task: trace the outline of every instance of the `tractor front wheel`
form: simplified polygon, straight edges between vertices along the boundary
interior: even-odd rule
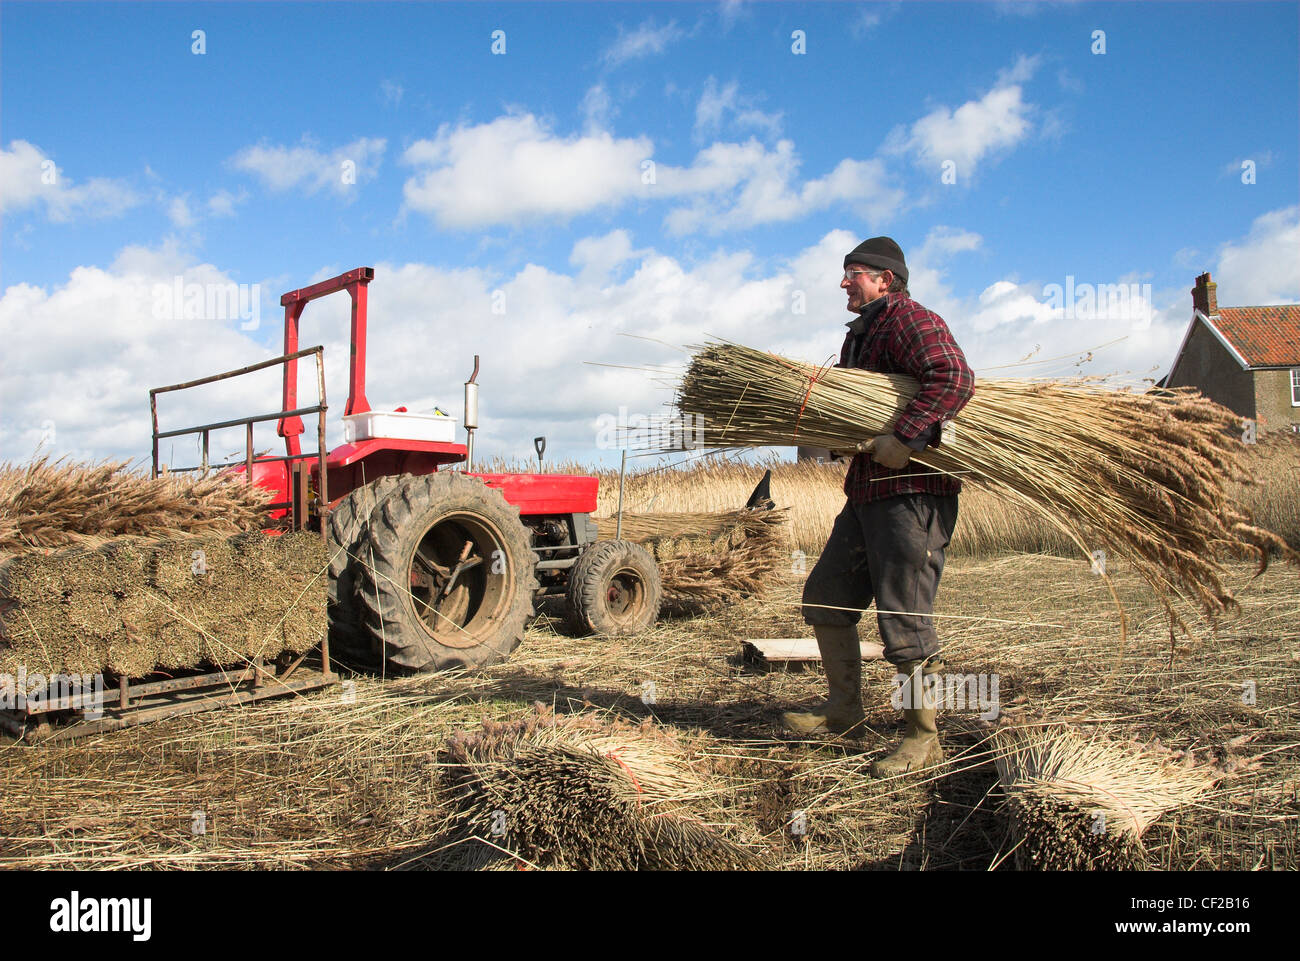
[[[357,598],[363,631],[391,669],[403,673],[477,668],[507,657],[518,644],[534,607],[536,558],[517,508],[507,503],[500,492],[458,472],[444,471],[410,478],[375,507],[358,552],[367,562],[359,568]]]
[[[641,545],[625,540],[608,540],[589,545],[578,558],[570,572],[566,601],[570,617],[576,632],[585,634],[624,635],[637,634],[649,629],[657,620],[662,602],[662,585],[657,565],[652,555]]]

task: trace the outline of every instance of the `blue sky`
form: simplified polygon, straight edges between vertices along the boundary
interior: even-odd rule
[[[522,457],[540,432],[552,437],[547,456],[610,461],[617,452],[596,449],[594,421],[603,413],[656,411],[667,393],[645,373],[591,364],[672,365],[681,353],[622,333],[682,346],[715,335],[819,361],[838,347],[847,313],[837,284],[842,254],[868,235],[893,235],[907,252],[913,297],[943,314],[979,370],[1026,356],[1061,357],[1111,342],[1084,371],[1160,377],[1188,324],[1193,276],[1211,269],[1224,305],[1300,301],[1300,227],[1297,220],[1300,10],[1296,3],[858,3],[456,4],[414,3],[24,4],[0,5],[0,301],[0,459],[26,460],[39,442],[58,454],[137,457],[149,450],[147,388],[253,362],[279,352],[279,293],[356,266],[372,264],[370,398],[375,405],[460,410],[460,388],[476,352],[484,356],[482,452]],[[156,291],[177,279],[202,285],[249,284],[261,316],[159,317]],[[334,438],[345,392],[346,299],[309,306],[303,342],[326,344]],[[1045,287],[1138,284],[1142,313],[1075,315],[1049,304]],[[274,407],[273,379],[178,404],[170,415],[194,422]]]

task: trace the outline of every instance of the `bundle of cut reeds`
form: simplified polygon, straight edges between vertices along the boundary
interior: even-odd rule
[[[773,522],[779,523],[784,513],[744,509],[730,511],[700,512],[624,513],[622,520],[622,537],[643,544],[666,540],[687,539],[692,541],[709,540],[732,532],[749,518],[762,514],[778,514]],[[614,537],[615,518],[600,518],[600,532],[602,537]]]
[[[0,553],[19,553],[33,549],[75,545],[96,546],[106,539],[123,535],[162,537],[189,534],[229,535],[262,527],[270,492],[227,475],[174,474],[151,479],[146,473],[128,470],[128,462],[77,463],[43,456],[26,465],[0,464]]]
[[[1147,828],[1167,811],[1193,801],[1212,788],[1223,773],[1209,763],[1198,763],[1193,753],[1177,756],[1163,748],[1114,741],[1098,733],[1085,736],[1060,723],[1038,727],[1001,729],[994,734],[995,762],[1003,795],[1011,813],[1017,868],[1045,870],[1090,870],[1131,868],[1141,853],[1140,839]]]
[[[255,657],[273,658],[285,651],[301,653],[320,641],[326,626],[327,551],[319,535],[304,530],[273,537],[256,530],[231,537],[184,537],[153,540],[119,538],[93,549],[78,547],[53,552],[29,551],[0,563],[0,673],[83,674],[109,673],[138,678],[155,670],[241,663]]]
[[[453,822],[440,867],[490,867],[498,856],[527,865],[568,869],[620,870],[732,869],[753,866],[750,852],[701,818],[720,813],[712,799],[716,792],[706,776],[693,769],[681,743],[669,732],[650,723],[639,726],[582,715],[557,716],[539,705],[532,716],[516,722],[486,722],[480,732],[452,735],[440,756]]]
[[[1027,508],[1067,536],[1089,558],[1117,556],[1128,560],[1153,589],[1175,625],[1183,622],[1170,603],[1174,597],[1188,599],[1209,617],[1238,605],[1223,581],[1222,555],[1256,559],[1261,573],[1275,550],[1300,567],[1300,555],[1275,534],[1261,528],[1227,493],[1231,481],[1250,482],[1242,464],[1242,426],[1234,413],[1188,389],[1141,393],[1107,387],[1095,377],[1069,381],[981,380],[941,445],[914,455],[912,462],[956,476]],[[702,418],[707,447],[809,445],[843,451],[890,428],[919,387],[913,378],[840,368],[820,368],[735,344],[713,344],[697,349],[679,387],[677,403],[682,413]]]
[[[722,512],[624,514],[622,524],[622,537],[644,545],[656,558],[664,590],[664,610],[671,614],[701,614],[743,598],[755,596],[778,572],[789,567],[790,546],[787,509],[744,509]],[[613,537],[615,521],[611,517],[600,521],[601,536]]]

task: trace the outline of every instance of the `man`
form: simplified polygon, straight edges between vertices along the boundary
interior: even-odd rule
[[[800,733],[826,732],[861,738],[866,724],[860,692],[861,660],[856,624],[874,597],[886,657],[899,671],[906,732],[900,748],[870,768],[875,777],[891,777],[942,762],[933,697],[923,697],[926,677],[944,670],[931,614],[948,545],[956,522],[960,480],[909,461],[914,453],[939,444],[942,424],[956,415],[973,394],[974,376],[944,320],[910,298],[904,253],[890,237],[866,240],[845,257],[841,286],[848,294],[847,310],[859,315],[850,323],[838,366],[910,375],[921,387],[889,430],[859,444],[845,480],[846,505],[836,520],[823,553],[806,581],[802,613],[816,634],[831,694],[825,706],[808,713],[786,713],[785,725]]]

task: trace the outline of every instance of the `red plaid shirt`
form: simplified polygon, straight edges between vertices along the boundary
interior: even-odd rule
[[[894,424],[893,435],[917,451],[940,444],[940,428],[963,408],[974,391],[974,376],[944,319],[901,293],[889,293],[873,302],[850,324],[838,366],[895,374],[906,374],[918,380],[921,387]],[[900,470],[891,470],[871,460],[869,454],[856,454],[847,473],[844,489],[849,499],[857,504],[914,492],[948,495],[960,493],[962,481],[913,462]]]

